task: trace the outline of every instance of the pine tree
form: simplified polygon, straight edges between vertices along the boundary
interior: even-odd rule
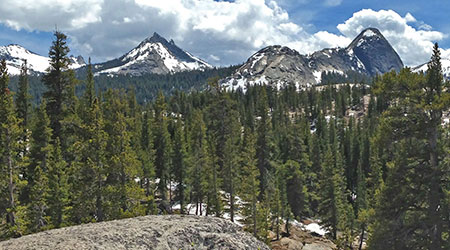
[[[47,163],[42,162],[34,168],[33,179],[34,184],[31,188],[30,193],[30,202],[28,205],[28,214],[29,219],[28,232],[33,233],[38,232],[45,228],[48,224],[46,216],[47,203],[45,198],[46,198],[48,191],[48,179],[41,166]]]
[[[63,159],[59,139],[57,138],[49,157],[48,162],[48,166],[47,177],[48,187],[46,199],[46,203],[47,207],[46,214],[48,217],[48,222],[50,227],[58,228],[69,224],[67,216],[69,208],[69,187],[67,169],[67,163]]]
[[[102,208],[104,215],[104,219],[112,219],[136,216],[141,215],[145,213],[145,207],[140,204],[145,195],[144,191],[136,180],[137,178],[142,176],[141,164],[138,159],[136,152],[131,146],[131,134],[127,127],[127,118],[124,113],[127,109],[127,104],[123,95],[109,91],[105,97],[105,130],[108,139],[106,147],[105,157],[107,162],[104,169],[101,164],[95,163],[94,166],[100,169],[93,169],[95,172],[106,175],[106,180],[104,184],[105,196],[102,204]],[[98,144],[104,140],[98,139]]]
[[[167,186],[169,179],[170,150],[170,138],[167,129],[167,115],[166,104],[164,96],[162,92],[159,92],[158,97],[156,100],[154,108],[155,108],[154,146],[155,154],[155,161],[156,177],[159,178],[158,189],[159,195],[163,201],[167,201]]]
[[[242,211],[244,218],[244,223],[246,230],[252,233],[255,237],[258,236],[257,213],[257,208],[259,192],[259,171],[256,166],[255,136],[249,128],[246,128],[244,135],[244,140],[241,152],[242,152],[240,163],[240,167],[242,172],[241,179],[242,179],[241,184],[240,198],[244,200],[244,205]]]
[[[331,230],[331,235],[333,239],[337,239],[337,231],[345,228],[347,220],[347,213],[348,206],[345,194],[345,182],[342,175],[343,171],[343,159],[339,149],[333,153],[332,147],[330,146],[326,153],[322,169],[320,185],[320,195],[319,214],[325,226],[329,227]]]
[[[47,164],[50,153],[52,151],[51,138],[52,134],[52,130],[50,127],[50,122],[49,118],[46,113],[46,103],[44,99],[36,111],[33,121],[32,125],[31,142],[31,146],[29,156],[29,163],[26,169],[25,176],[27,181],[27,185],[24,190],[24,201],[28,203],[33,201],[29,195],[32,189],[36,184],[34,180],[34,174],[40,172],[38,171],[36,172],[35,168],[40,165],[41,171],[47,172],[48,168]]]
[[[186,177],[187,167],[187,155],[183,132],[184,132],[182,126],[183,126],[182,121],[179,117],[176,121],[174,134],[172,163],[173,167],[172,168],[174,172],[174,180],[177,184],[176,191],[177,199],[180,205],[180,213],[184,214],[185,203],[186,197],[185,198],[186,192],[186,188],[185,190],[187,175]],[[196,165],[200,162],[195,161]],[[202,121],[198,121],[199,123]]]
[[[143,178],[141,181],[142,188],[144,188],[147,201],[147,214],[156,214],[156,205],[154,201],[154,197],[153,188],[151,182],[155,179],[154,162],[154,154],[153,143],[151,133],[150,120],[148,115],[149,111],[145,109],[142,119],[141,140],[140,149],[138,155],[140,161],[142,165]]]
[[[37,232],[49,226],[46,216],[47,203],[46,199],[49,190],[47,174],[49,167],[50,152],[52,151],[52,145],[50,144],[52,132],[49,119],[46,113],[46,104],[44,99],[35,115],[32,127],[30,157],[30,163],[27,168],[27,185],[26,189],[28,202],[27,206],[29,222],[28,231],[31,232]]]
[[[207,150],[208,147],[206,139],[206,130],[201,111],[195,110],[191,118],[196,121],[191,129],[189,138],[190,142],[190,166],[188,171],[191,197],[191,201],[195,204],[196,215],[201,215],[205,212],[207,214],[211,212],[209,207],[206,211],[202,211],[202,204],[205,197],[208,198],[207,203],[208,207],[210,205],[208,202],[211,201],[213,194],[209,188],[210,180],[208,173],[211,166],[211,162]]]
[[[15,112],[12,94],[9,90],[8,86],[9,80],[6,63],[4,59],[0,62],[0,174],[1,198],[3,210],[0,214],[6,215],[5,231],[1,234],[5,236],[19,236],[23,230],[19,224],[17,212],[19,206],[17,198],[20,184],[19,176],[20,166],[19,158],[20,146],[19,142],[21,134],[21,130],[19,126],[20,120],[15,116]]]
[[[386,152],[386,156],[390,161],[386,181],[378,194],[374,222],[371,227],[373,233],[369,246],[374,249],[403,247],[410,249],[443,249],[444,229],[447,223],[441,209],[444,199],[442,190],[443,184],[443,177],[446,173],[442,166],[442,144],[438,142],[442,135],[441,124],[442,112],[450,107],[450,94],[444,91],[444,85],[440,60],[439,48],[436,43],[426,76],[413,73],[408,69],[404,69],[398,75],[394,72],[386,74],[375,84],[375,93],[384,97],[389,105],[382,115],[378,133],[379,143],[394,153]],[[388,217],[397,223],[384,224]],[[406,194],[422,194],[412,196]],[[390,197],[386,198],[389,191]]]
[[[31,97],[29,93],[28,69],[26,60],[22,63],[19,77],[18,90],[16,101],[17,116],[21,121],[20,126],[23,131],[22,139],[21,140],[22,148],[21,152],[23,157],[25,156],[28,143],[28,129],[29,117],[31,105],[30,101]]]
[[[70,50],[67,45],[67,36],[59,31],[54,32],[55,39],[52,43],[49,53],[50,62],[50,66],[43,78],[43,81],[48,90],[44,94],[47,104],[47,112],[50,118],[50,122],[53,133],[53,139],[61,136],[61,121],[64,117],[63,106],[73,89],[73,71],[69,69],[70,61],[68,57]]]
[[[270,130],[270,123],[266,89],[262,88],[260,95],[259,102],[258,114],[261,118],[259,120],[257,124],[257,140],[256,145],[257,163],[260,173],[260,190],[263,195],[268,185],[268,173],[270,169],[270,164],[269,160],[270,155],[269,148],[269,141],[268,141]]]

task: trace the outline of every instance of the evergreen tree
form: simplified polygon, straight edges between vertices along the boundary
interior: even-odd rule
[[[30,193],[30,201],[31,201],[28,205],[28,215],[29,219],[28,232],[34,233],[40,231],[46,227],[48,223],[46,216],[47,203],[45,199],[47,195],[48,191],[48,181],[47,177],[42,168],[41,165],[37,165],[34,169],[34,174],[33,172],[34,180],[34,184],[31,188]]]
[[[156,177],[159,178],[158,191],[160,196],[163,201],[167,201],[167,185],[169,180],[170,148],[170,138],[167,129],[167,112],[165,99],[161,91],[160,92],[154,106],[155,110],[154,144],[155,156],[155,161]]]
[[[67,169],[67,163],[63,159],[59,139],[57,139],[53,147],[48,160],[47,180],[48,184],[47,196],[45,197],[47,207],[46,212],[48,219],[49,226],[56,228],[70,224],[68,220],[69,200],[69,187]]]
[[[145,213],[145,207],[140,204],[145,195],[144,191],[136,180],[138,177],[142,176],[141,164],[138,159],[136,152],[131,145],[131,134],[127,127],[127,118],[124,113],[127,109],[127,104],[125,98],[120,93],[109,92],[105,98],[105,108],[107,112],[105,114],[105,131],[107,135],[107,141],[105,157],[107,161],[105,168],[99,163],[93,165],[100,169],[94,169],[99,175],[103,172],[106,176],[106,180],[104,184],[105,195],[102,204],[102,208],[104,215],[104,219],[112,219],[136,216],[141,215]],[[98,144],[104,140],[98,139]],[[93,159],[101,159],[98,157]]]
[[[173,157],[172,161],[174,174],[174,180],[177,184],[176,191],[177,199],[180,205],[180,213],[184,215],[185,202],[186,198],[185,196],[186,192],[185,187],[186,185],[187,155],[182,126],[183,126],[182,121],[179,117],[176,121],[174,134],[173,149]],[[200,162],[195,161],[196,164]]]
[[[257,162],[258,168],[260,172],[260,190],[263,195],[268,185],[268,176],[270,168],[270,164],[269,159],[270,159],[269,142],[268,140],[270,131],[270,123],[268,105],[267,100],[267,96],[265,88],[262,88],[259,101],[258,116],[259,114],[260,118],[257,124],[257,137],[256,148]]]
[[[259,235],[257,229],[258,228],[257,211],[258,200],[257,199],[259,195],[259,171],[256,166],[255,137],[251,130],[247,128],[244,134],[244,139],[243,146],[241,151],[242,155],[240,163],[240,167],[242,172],[241,179],[241,185],[240,198],[244,200],[244,205],[242,211],[244,217],[244,221],[245,229],[252,233],[255,237]]]
[[[8,90],[9,77],[5,60],[3,59],[0,63],[0,172],[1,196],[0,200],[3,205],[0,214],[6,215],[6,223],[2,235],[9,236],[19,236],[22,232],[23,229],[19,223],[17,211],[19,206],[18,200],[18,193],[20,186],[19,172],[20,170],[20,157],[19,159],[20,146],[19,142],[21,134],[21,130],[19,126],[20,121],[15,115],[12,93]]]
[[[395,154],[388,154],[390,168],[387,174],[387,179],[379,194],[375,214],[370,245],[373,249],[405,247],[409,249],[443,249],[444,228],[447,224],[441,208],[444,203],[444,198],[442,189],[443,185],[442,179],[446,172],[441,163],[443,157],[441,143],[438,142],[442,135],[441,124],[442,114],[450,105],[450,94],[445,91],[442,73],[439,48],[436,44],[433,50],[433,55],[428,66],[428,71],[425,76],[412,73],[409,69],[404,69],[398,75],[394,72],[386,74],[376,83],[375,92],[384,97],[389,106],[383,113],[380,123],[379,135],[382,139],[378,141]],[[384,224],[388,217],[397,223]],[[390,195],[388,202],[386,196],[389,191]],[[422,194],[412,196],[407,194]],[[396,213],[392,213],[393,208]]]
[[[74,85],[73,78],[73,71],[69,69],[70,60],[68,56],[70,50],[67,45],[67,36],[59,31],[54,32],[55,39],[52,43],[49,53],[50,62],[50,66],[43,78],[43,81],[48,90],[44,94],[47,104],[47,112],[50,118],[50,122],[53,133],[53,138],[60,137],[62,128],[61,121],[64,117],[63,106],[73,90],[72,86]]]
[[[28,143],[28,129],[29,117],[31,105],[30,101],[31,97],[29,93],[28,69],[26,60],[22,63],[19,78],[18,87],[18,91],[16,101],[17,116],[21,121],[20,126],[23,131],[22,139],[21,140],[22,148],[21,152],[23,157],[25,156]]]
[[[345,228],[347,221],[347,213],[348,206],[345,194],[345,181],[342,175],[343,171],[343,160],[340,151],[338,150],[333,153],[332,147],[330,146],[326,153],[322,169],[320,185],[320,195],[319,214],[324,225],[331,229],[330,233],[333,239],[337,239],[337,231]]]

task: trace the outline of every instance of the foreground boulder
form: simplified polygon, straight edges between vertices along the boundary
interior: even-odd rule
[[[248,233],[242,231],[238,226],[227,220],[214,217],[206,217],[171,215],[165,216],[149,216],[105,222],[88,224],[52,230],[25,236],[16,239],[0,242],[0,249],[13,249],[17,250],[24,249],[172,249],[176,250],[184,249],[269,249],[267,245],[261,242]]]

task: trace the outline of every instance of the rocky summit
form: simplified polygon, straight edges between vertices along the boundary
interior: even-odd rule
[[[253,55],[231,76],[220,81],[221,85],[230,90],[245,89],[248,84],[252,85],[257,84],[267,84],[279,88],[288,84],[293,84],[297,87],[303,87],[317,84],[321,82],[321,77],[323,72],[335,72],[343,75],[350,71],[353,71],[370,76],[374,76],[378,74],[382,74],[392,70],[398,71],[404,66],[399,56],[379,30],[374,28],[369,28],[364,30],[345,48],[333,48],[320,50],[309,55],[303,55],[294,50],[287,47],[279,46],[271,46],[264,48]]]
[[[158,250],[201,249],[254,249],[269,250],[268,246],[258,240],[248,233],[243,231],[240,227],[227,220],[215,217],[184,216],[178,215],[154,215],[113,221],[87,224],[51,230],[1,242],[0,249],[12,249],[16,250],[27,249],[106,249],[154,249]]]
[[[168,41],[163,37],[156,33],[154,33],[152,37],[147,38],[141,42],[138,46],[122,56],[116,59],[94,65],[93,69],[97,74],[120,75],[127,75],[138,76],[150,73],[159,74],[167,74],[192,70],[201,70],[209,68],[212,68],[212,66],[198,58],[184,51],[177,46],[173,40]]]

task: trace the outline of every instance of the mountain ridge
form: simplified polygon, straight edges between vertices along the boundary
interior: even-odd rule
[[[207,68],[212,68],[212,66],[200,59],[192,55],[178,47],[173,40],[169,41],[155,32],[152,36],[145,39],[134,48],[120,57],[103,63],[95,64],[93,68],[96,74],[123,75],[129,75],[138,76],[149,73],[162,74],[166,74],[175,73],[188,70],[203,70]]]
[[[374,28],[366,28],[345,48],[328,48],[320,50],[308,55],[303,55],[296,51],[285,46],[276,45],[264,48],[254,54],[231,76],[221,80],[220,84],[231,91],[240,88],[245,90],[247,84],[269,84],[279,88],[288,84],[294,84],[297,88],[311,86],[320,83],[322,72],[335,72],[343,74],[349,71],[354,71],[372,76],[385,73],[392,70],[398,71],[404,66],[399,56],[378,29]]]
[[[24,60],[26,60],[29,71],[30,74],[37,75],[45,73],[47,69],[50,65],[50,58],[46,57],[33,52],[18,44],[11,44],[4,46],[0,46],[0,59],[5,59],[6,61],[9,74],[14,75],[19,75],[20,73],[21,66]],[[82,56],[75,57],[71,55],[69,59],[72,65],[68,66],[72,69],[77,69],[82,67],[86,65],[86,64]]]

